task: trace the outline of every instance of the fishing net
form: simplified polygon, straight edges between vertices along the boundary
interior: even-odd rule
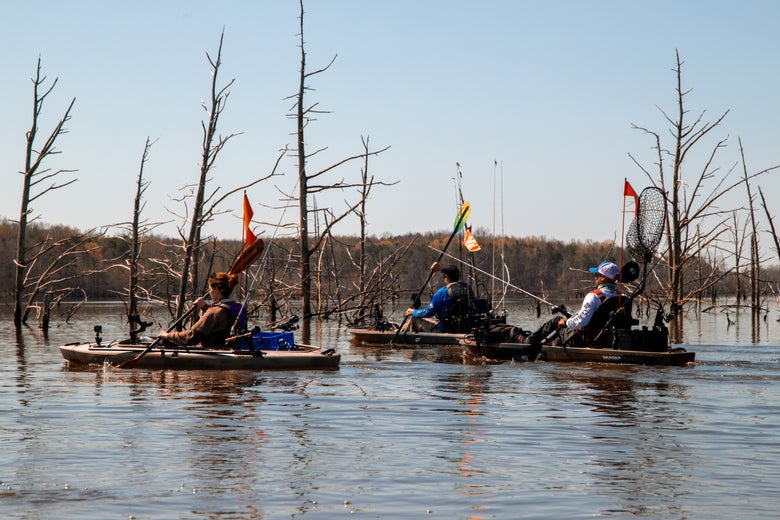
[[[666,201],[663,191],[656,187],[647,187],[641,193],[635,219],[630,224],[626,237],[627,248],[630,255],[638,261],[649,262],[664,232],[666,213]]]

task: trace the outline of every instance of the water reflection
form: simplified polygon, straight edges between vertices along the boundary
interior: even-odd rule
[[[661,517],[677,517],[681,514],[678,490],[686,487],[695,470],[693,466],[695,458],[685,444],[680,442],[679,430],[685,430],[692,421],[684,405],[687,399],[685,386],[674,381],[678,368],[621,366],[609,367],[593,365],[554,371],[548,374],[563,401],[577,395],[576,401],[590,412],[578,422],[578,429],[591,440],[587,443],[588,457],[582,461],[582,471],[593,480],[593,489],[607,497],[622,497],[607,513],[619,511],[641,516],[651,514]]]
[[[29,388],[27,381],[27,362],[24,335],[22,328],[15,328],[16,362],[17,362],[16,373],[17,390],[20,397],[19,403],[22,407],[27,405],[25,394],[25,390]]]
[[[200,489],[207,490],[210,504],[206,510],[211,515],[222,515],[243,510],[242,517],[262,518],[255,499],[262,473],[257,470],[267,467],[262,448],[267,444],[267,435],[262,421],[258,421],[259,409],[266,400],[257,392],[252,391],[255,377],[250,374],[231,374],[226,377],[197,377],[201,374],[186,374],[182,379],[182,374],[174,372],[166,383],[167,391],[192,393],[181,410],[188,416],[187,424],[181,433],[188,444],[187,449],[188,459],[186,464],[193,480]],[[211,505],[216,498],[226,501],[215,508]]]
[[[460,443],[461,456],[456,461],[456,466],[461,485],[457,488],[461,494],[478,499],[471,503],[471,508],[480,513],[489,509],[485,504],[490,502],[493,492],[492,488],[483,484],[477,477],[484,476],[485,472],[480,467],[479,456],[474,454],[473,449],[476,445],[483,442],[488,432],[488,428],[483,424],[484,418],[485,393],[487,392],[487,382],[489,378],[489,372],[472,373],[458,381],[462,386],[453,390],[462,397],[463,413],[465,420],[465,428]],[[480,520],[486,518],[480,514],[467,515],[467,520]]]
[[[465,371],[449,372],[435,379],[434,395],[437,400],[446,401],[446,406],[440,408],[451,415],[443,420],[441,436],[447,440],[447,454],[444,458],[446,463],[452,466],[454,490],[465,499],[463,503],[472,513],[462,517],[468,520],[481,520],[495,514],[493,502],[497,497],[497,489],[496,482],[490,478],[495,472],[496,454],[501,451],[506,452],[507,447],[495,444],[494,434],[496,425],[490,419],[492,405],[489,401],[491,393],[495,390],[490,387],[491,371],[488,367],[473,367],[465,366]],[[487,451],[496,450],[490,457],[485,456],[486,446],[490,446]]]
[[[545,518],[624,517],[684,519],[745,516],[745,501],[734,502],[733,496],[749,496],[756,501],[753,518],[773,518],[780,503],[774,493],[774,456],[778,442],[778,347],[697,344],[697,364],[691,368],[540,364],[463,365],[458,350],[353,347],[344,332],[330,328],[315,339],[342,352],[342,367],[333,373],[148,371],[66,366],[57,350],[58,344],[91,338],[93,324],[102,322],[106,340],[125,334],[124,320],[104,310],[71,325],[53,326],[47,339],[31,328],[17,333],[0,320],[0,351],[9,362],[0,366],[0,437],[5,455],[0,462],[1,517],[8,511],[20,518],[251,518],[334,517],[355,512],[374,518]],[[703,315],[701,333],[731,340],[737,337],[737,328]],[[772,337],[775,322],[761,324],[763,342]],[[748,335],[750,324],[743,324],[738,334]]]
[[[399,360],[410,362],[418,362],[422,361],[426,362],[463,364],[463,349],[458,345],[450,345],[436,346],[420,345],[411,347],[402,345],[396,346],[391,346],[385,345],[377,346],[359,345],[351,344],[351,352],[363,360],[368,361]]]

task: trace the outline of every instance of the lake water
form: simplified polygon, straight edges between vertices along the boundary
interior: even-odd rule
[[[34,326],[16,334],[7,308],[0,315],[0,519],[289,519],[293,518],[506,519],[650,518],[655,519],[777,519],[780,508],[780,334],[775,310],[752,331],[749,312],[740,316],[709,313],[686,324],[686,348],[697,352],[697,364],[687,367],[571,365],[547,363],[464,365],[457,349],[375,349],[350,345],[347,331],[327,321],[315,340],[342,353],[341,369],[333,372],[175,372],[67,367],[57,349],[60,344],[93,338],[93,325],[102,323],[104,340],[123,338],[125,329],[121,306],[95,305],[84,308],[68,325],[55,319],[47,338]],[[510,310],[510,321],[528,328],[539,320],[522,309]]]

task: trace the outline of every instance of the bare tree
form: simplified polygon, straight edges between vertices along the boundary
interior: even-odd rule
[[[241,133],[232,133],[224,136],[219,134],[217,130],[220,116],[225,108],[234,79],[223,86],[218,86],[218,76],[222,62],[221,58],[224,35],[224,30],[220,37],[217,54],[214,59],[207,53],[212,72],[211,93],[208,107],[204,101],[203,108],[209,117],[202,124],[203,135],[200,173],[197,183],[184,188],[189,191],[181,199],[185,204],[185,212],[182,216],[183,223],[179,230],[179,234],[182,240],[183,258],[177,260],[179,287],[176,301],[175,318],[183,315],[185,302],[193,291],[198,291],[200,283],[199,262],[202,243],[204,242],[203,227],[222,211],[218,208],[224,200],[234,194],[275,176],[278,165],[287,152],[286,148],[280,153],[271,172],[242,185],[219,194],[220,187],[207,191],[209,176],[220,153],[228,141]],[[193,198],[191,207],[187,208],[185,199]]]
[[[31,204],[37,199],[50,192],[64,187],[76,181],[75,177],[61,182],[60,177],[75,172],[75,170],[58,169],[54,170],[42,167],[43,162],[52,156],[60,153],[55,146],[57,139],[66,132],[65,125],[70,119],[70,114],[76,99],[71,100],[64,114],[40,147],[36,141],[38,137],[40,118],[46,99],[56,86],[57,78],[46,88],[46,77],[42,75],[41,59],[39,56],[33,83],[33,110],[31,127],[26,136],[25,170],[21,172],[24,177],[21,199],[20,215],[18,222],[17,248],[15,261],[16,269],[14,295],[14,322],[17,327],[26,320],[27,312],[22,303],[23,297],[27,286],[26,281],[31,263],[35,261],[42,252],[27,256],[31,253],[27,243],[27,226],[37,218],[29,218],[33,211]],[[33,291],[36,295],[44,284],[41,279],[33,283],[39,290]],[[40,248],[39,251],[46,251],[51,244]]]
[[[727,110],[713,121],[704,121],[704,111],[691,121],[685,104],[686,96],[692,91],[682,88],[682,60],[676,51],[676,112],[673,116],[659,109],[670,126],[671,147],[664,146],[661,134],[637,125],[632,126],[653,137],[657,171],[652,173],[630,154],[631,159],[639,166],[653,184],[658,186],[666,193],[668,208],[665,261],[668,273],[668,280],[665,290],[673,320],[671,328],[672,341],[680,342],[682,333],[680,315],[686,302],[695,301],[727,274],[721,271],[714,271],[703,280],[697,282],[693,263],[708,249],[718,247],[729,227],[727,223],[733,209],[720,206],[725,196],[741,184],[774,168],[770,168],[734,181],[727,179],[735,166],[722,174],[716,164],[718,153],[726,145],[727,137],[716,141],[708,153],[703,156],[703,162],[698,173],[690,179],[685,168],[691,165],[705,139],[722,123],[729,111]]]
[[[309,90],[308,80],[314,76],[326,71],[334,63],[336,56],[323,68],[307,73],[304,33],[304,17],[303,0],[299,0],[300,10],[300,31],[299,35],[300,57],[300,64],[298,92],[290,98],[295,100],[293,107],[297,128],[298,195],[299,213],[299,239],[301,260],[300,269],[303,322],[302,335],[308,339],[310,322],[312,315],[311,295],[312,287],[312,258],[333,227],[356,210],[361,202],[347,203],[347,207],[343,212],[336,214],[330,207],[319,210],[327,215],[326,225],[313,236],[310,236],[310,214],[317,216],[317,210],[313,211],[309,205],[309,197],[328,190],[342,190],[362,185],[358,183],[349,183],[342,179],[332,182],[321,179],[324,175],[351,161],[371,155],[377,155],[389,147],[374,152],[369,151],[343,159],[312,174],[307,172],[307,161],[322,150],[311,152],[306,152],[305,129],[309,122],[315,120],[317,114],[324,113],[317,108],[317,103],[307,106],[304,102],[305,93]]]
[[[86,267],[84,259],[100,252],[100,245],[95,239],[104,232],[92,229],[82,233],[61,239],[49,237],[31,247],[30,250],[34,250],[23,280],[22,288],[26,295],[26,302],[23,306],[24,310],[19,323],[26,323],[31,310],[38,309],[40,315],[47,315],[48,306],[71,293],[79,291],[79,287],[66,285],[73,280],[81,279],[106,270],[100,265]],[[45,294],[43,309],[39,309],[35,304],[36,297]],[[80,269],[73,269],[78,264]]]
[[[197,291],[198,277],[198,264],[196,254],[200,248],[202,229],[207,219],[203,209],[207,203],[206,190],[208,176],[219,154],[229,140],[237,134],[230,134],[226,136],[217,135],[217,128],[220,116],[225,108],[230,88],[235,80],[230,81],[222,87],[218,87],[218,76],[221,63],[221,55],[224,36],[224,30],[220,37],[216,60],[206,53],[212,72],[210,104],[202,103],[208,117],[207,121],[202,123],[203,134],[200,173],[198,181],[194,186],[194,199],[189,215],[189,230],[185,231],[184,224],[180,230],[180,235],[183,240],[184,253],[181,265],[179,291],[177,296],[175,318],[179,317],[183,314],[185,302],[190,288]]]
[[[371,190],[375,184],[374,176],[369,174],[369,136],[362,138],[363,149],[365,153],[364,164],[361,170],[361,183],[359,187],[360,203],[355,212],[358,217],[360,226],[359,241],[359,254],[357,262],[357,268],[359,269],[358,294],[358,311],[355,320],[360,321],[365,312],[365,309],[369,300],[369,291],[367,291],[367,255],[366,251],[367,229],[367,203]],[[380,275],[377,281],[380,284],[384,281],[385,275]],[[379,183],[386,186],[396,184],[398,181],[390,183]],[[379,308],[377,314],[381,314],[381,308]]]
[[[128,301],[128,305],[127,312],[128,318],[138,313],[138,306],[137,297],[139,281],[139,260],[141,252],[142,242],[142,238],[144,231],[141,227],[141,217],[142,211],[145,206],[143,199],[143,195],[149,185],[149,181],[145,181],[143,177],[145,164],[148,160],[148,155],[153,143],[147,136],[140,164],[136,185],[136,193],[134,198],[133,211],[130,233],[130,256],[127,263],[129,272]]]
[[[775,247],[775,252],[780,260],[780,237],[779,237],[774,224],[772,215],[770,213],[766,201],[765,197],[761,188],[758,188],[762,206],[767,217],[768,222],[770,227],[770,232],[773,239],[773,243]]]
[[[745,240],[748,235],[747,230],[748,221],[740,225],[737,209],[732,212],[732,224],[731,228],[733,245],[734,271],[735,288],[737,303],[743,298],[742,282],[742,259]]]
[[[138,331],[136,325],[140,326],[142,331],[151,324],[142,322],[139,312],[139,304],[141,296],[148,302],[159,299],[154,294],[153,288],[142,283],[144,278],[153,278],[155,273],[148,270],[143,266],[142,255],[146,240],[146,236],[163,222],[150,222],[142,216],[145,207],[144,194],[150,183],[144,176],[146,164],[152,147],[156,142],[147,137],[142,154],[136,181],[136,190],[133,202],[132,218],[130,222],[117,224],[120,229],[125,229],[127,234],[118,238],[127,242],[129,250],[119,258],[115,260],[114,267],[120,267],[128,271],[128,285],[121,295],[126,297],[126,310],[131,337],[135,337]]]
[[[743,172],[748,201],[748,213],[751,230],[750,239],[750,276],[751,298],[751,308],[754,313],[760,309],[759,282],[760,264],[758,233],[758,227],[756,219],[754,204],[754,196],[751,189],[750,177],[747,169],[744,152],[741,139],[739,139],[739,144],[740,152],[743,168]]]

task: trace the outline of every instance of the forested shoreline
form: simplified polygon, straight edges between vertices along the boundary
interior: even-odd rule
[[[591,288],[592,278],[586,269],[604,260],[627,262],[632,259],[611,241],[563,241],[541,237],[492,237],[485,231],[475,230],[482,250],[471,254],[455,239],[449,247],[441,263],[457,265],[480,297],[490,298],[505,291],[508,299],[531,299],[517,288],[541,297],[575,298]],[[315,299],[313,315],[346,314],[347,320],[374,305],[408,301],[426,280],[429,265],[439,257],[450,233],[442,231],[395,236],[369,237],[366,241],[364,266],[368,282],[360,294],[359,238],[352,236],[331,237],[316,259],[313,280]],[[63,281],[52,283],[38,297],[38,301],[75,301],[128,300],[130,244],[127,236],[106,234],[93,238],[88,251],[74,258],[56,276]],[[256,306],[271,306],[283,314],[300,312],[293,302],[299,298],[300,281],[295,236],[266,240],[266,251],[247,276],[247,294]],[[163,303],[172,308],[180,284],[171,268],[183,252],[181,242],[169,237],[147,235],[142,242],[138,282],[142,301]],[[17,225],[5,218],[0,224],[1,264],[0,289],[8,302],[13,291],[14,265],[13,254]],[[202,265],[210,272],[226,269],[240,251],[240,242],[214,240],[199,250]],[[29,234],[32,243],[42,244],[67,240],[82,233],[69,227],[37,224],[30,227]],[[707,293],[708,303],[715,303],[716,297],[736,296],[738,273],[727,273]],[[665,268],[656,268],[648,278],[645,298],[662,298]],[[762,295],[771,297],[779,278],[776,266],[762,270]],[[718,267],[698,262],[696,267],[710,274]],[[439,280],[433,277],[426,291],[432,291],[438,286]],[[45,255],[40,260],[40,266],[48,264]]]

